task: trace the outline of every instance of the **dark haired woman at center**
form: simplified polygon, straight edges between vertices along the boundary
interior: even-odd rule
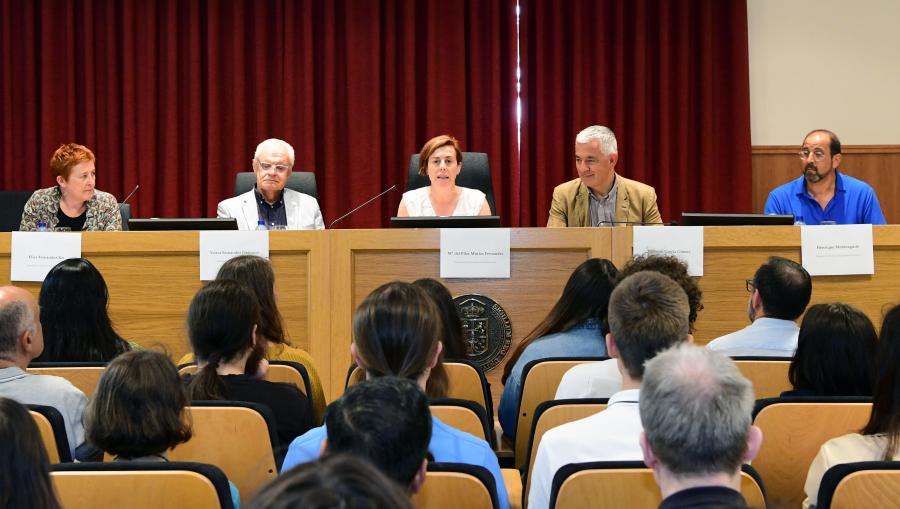
[[[280,447],[286,447],[291,441],[311,428],[313,421],[312,410],[308,398],[292,385],[267,381],[245,373],[248,362],[258,362],[263,356],[256,347],[256,333],[260,310],[256,299],[240,284],[231,280],[216,280],[199,290],[190,304],[187,321],[188,334],[193,352],[200,368],[196,375],[188,378],[190,397],[195,400],[231,400],[258,403],[268,407],[275,418]]]
[[[593,258],[584,262],[576,268],[570,276],[559,299],[544,320],[520,342],[506,363],[502,379],[504,386],[498,409],[498,418],[506,436],[515,439],[518,409],[521,398],[523,369],[532,360],[566,357],[606,356],[605,335],[608,330],[606,322],[609,298],[618,278],[618,271],[610,260]]]

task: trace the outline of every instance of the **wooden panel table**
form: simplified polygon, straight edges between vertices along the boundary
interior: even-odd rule
[[[697,343],[704,344],[722,335],[741,329],[749,324],[747,313],[748,295],[744,281],[752,278],[757,268],[774,254],[800,262],[800,228],[795,226],[744,227],[704,227],[704,275],[699,282],[703,295],[704,308],[699,314],[694,337]],[[849,303],[862,309],[879,329],[883,312],[889,304],[900,303],[900,292],[896,283],[900,280],[900,226],[874,226],[873,238],[875,247],[875,276],[814,276],[811,304],[840,301]],[[628,227],[617,230],[613,243],[614,259],[624,259],[631,253],[632,230]]]
[[[162,348],[176,361],[189,350],[185,328],[186,313],[191,299],[202,284],[199,278],[199,233],[194,232],[86,232],[82,234],[82,255],[93,263],[103,275],[109,288],[109,312],[114,325],[123,337],[149,348]],[[298,232],[272,231],[270,235],[270,255],[276,274],[276,291],[290,342],[310,352],[317,362],[322,377],[327,380],[331,353],[329,338],[330,322],[328,310],[330,291],[327,285],[329,280],[327,232],[316,231]],[[10,275],[10,233],[0,233],[0,284],[8,284]],[[38,296],[40,283],[16,283]]]
[[[395,280],[410,281],[427,277],[439,279],[440,230],[410,229],[406,230],[336,230],[331,232],[332,310],[332,388],[332,397],[336,397],[342,390],[347,369],[350,363],[349,346],[351,335],[351,320],[354,309],[370,292],[382,284]],[[581,263],[591,257],[610,257],[611,229],[564,229],[522,228],[511,230],[511,277],[507,279],[449,279],[443,281],[454,296],[473,293],[481,294],[494,300],[506,311],[512,324],[512,348],[542,320],[559,296],[571,272]],[[500,379],[503,363],[487,373],[496,406],[502,389]]]

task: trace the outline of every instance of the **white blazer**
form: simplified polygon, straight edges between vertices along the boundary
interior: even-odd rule
[[[324,221],[317,200],[309,195],[285,188],[284,193],[284,199],[287,222],[287,229],[291,230],[308,229],[324,229]],[[217,218],[236,218],[239,230],[253,230],[257,227],[259,215],[254,189],[245,193],[219,202],[217,209]]]

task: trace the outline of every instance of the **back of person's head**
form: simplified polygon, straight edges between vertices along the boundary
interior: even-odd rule
[[[428,373],[438,351],[441,336],[440,323],[434,303],[422,289],[410,283],[392,282],[378,287],[369,294],[357,308],[353,320],[353,348],[358,361],[370,377],[390,375],[416,380]]]
[[[147,351],[130,351],[121,355],[109,363],[98,382],[97,389],[85,412],[85,428],[86,440],[109,454],[127,459],[160,454],[191,438],[191,428],[186,418],[187,395],[177,370],[171,360],[162,353]]]
[[[301,464],[284,473],[261,489],[250,503],[247,509],[412,509],[412,504],[403,489],[374,466],[365,460],[345,454],[325,455],[315,461]]]
[[[873,324],[863,312],[852,306],[842,303],[827,303],[810,306],[801,322],[797,348],[789,369],[789,379],[795,389],[806,391],[823,396],[872,396],[875,377],[875,354],[877,343],[877,335]]]
[[[666,275],[679,285],[687,296],[689,307],[689,322],[693,332],[693,327],[698,317],[698,313],[703,309],[702,298],[702,292],[695,278],[689,276],[687,264],[674,256],[640,255],[634,257],[626,263],[620,274],[620,280],[638,272],[647,271],[656,272]]]
[[[11,295],[0,300],[0,356],[8,360],[15,360],[18,355],[18,342],[24,332],[29,331],[33,334],[37,332],[38,325],[34,311],[25,300],[16,298]],[[14,291],[21,293],[17,287],[4,287],[10,290],[10,294]]]
[[[635,379],[640,379],[644,372],[644,363],[661,351],[686,340],[690,334],[688,316],[689,310],[688,299],[681,287],[670,278],[660,273],[647,271],[634,274],[623,279],[612,292],[609,307],[609,321],[611,334],[620,358],[629,375]]]
[[[42,284],[39,297],[40,317],[44,332],[44,351],[37,361],[70,362],[107,361],[130,348],[128,343],[121,338],[112,326],[108,313],[108,288],[102,275],[89,260],[81,258],[72,258],[60,262],[49,271]]]
[[[505,365],[502,379],[504,383],[512,371],[513,367],[529,344],[546,335],[566,331],[589,319],[598,320],[603,335],[608,331],[608,307],[611,294],[619,278],[619,271],[612,262],[606,259],[592,258],[580,264],[571,274],[560,297],[543,321],[520,342]]]
[[[19,508],[54,509],[59,508],[50,478],[48,456],[35,421],[26,408],[14,400],[0,397],[0,464],[0,508]]]
[[[681,344],[661,353],[647,362],[645,375],[641,385],[639,407],[646,440],[655,457],[677,478],[720,473],[735,474],[747,454],[754,398],[752,386],[728,357],[712,350],[688,344]]]
[[[767,262],[759,267],[754,276],[753,283],[760,295],[764,311],[767,317],[786,320],[795,320],[802,315],[811,298],[812,283],[810,275],[801,265],[793,261],[782,257],[772,256]]]
[[[424,290],[434,301],[441,319],[442,327],[443,357],[450,359],[467,359],[467,346],[463,336],[462,321],[458,309],[448,288],[439,281],[432,278],[422,278],[413,282],[414,285]]]
[[[255,297],[260,307],[260,313],[257,334],[261,338],[273,343],[287,343],[282,317],[277,307],[275,293],[275,274],[270,261],[262,257],[250,255],[242,255],[230,259],[221,266],[216,276],[217,280],[229,279],[237,282],[249,290]]]
[[[380,377],[351,386],[340,398],[328,406],[325,415],[327,434],[327,454],[346,453],[366,459],[406,489],[415,488],[416,475],[423,466],[426,459],[432,431],[432,423],[428,400],[418,385],[411,380],[395,377]]]
[[[867,435],[886,434],[889,442],[881,459],[892,460],[900,447],[900,305],[895,305],[885,314],[878,342],[876,359],[877,371],[872,410],[869,420],[862,432]]]
[[[240,358],[254,347],[254,330],[259,314],[259,305],[251,293],[237,282],[230,280],[215,280],[199,290],[192,300],[188,310],[187,323],[188,334],[193,352],[202,367],[192,379],[190,385],[190,391],[192,399],[225,399],[225,386],[216,371],[221,364]]]

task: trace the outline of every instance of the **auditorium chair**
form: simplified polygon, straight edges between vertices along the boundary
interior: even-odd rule
[[[7,232],[19,230],[24,207],[27,201],[33,193],[33,191],[0,191],[0,231]]]
[[[740,356],[732,358],[744,377],[750,381],[753,387],[755,398],[760,399],[779,397],[782,392],[794,389],[788,378],[788,372],[792,358],[747,356]]]
[[[458,186],[480,190],[485,194],[492,215],[496,215],[496,210],[490,166],[487,154],[478,152],[463,152],[462,168],[455,181]],[[429,177],[418,174],[419,154],[411,154],[408,172],[407,191],[413,190],[430,185]]]
[[[311,389],[308,372],[305,366],[299,363],[291,361],[269,361],[269,368],[263,379],[271,382],[284,383],[290,384],[295,386],[302,392],[309,397],[311,393]],[[179,366],[179,375],[194,375],[197,371],[197,365],[194,363],[184,364]]]
[[[608,402],[608,398],[586,398],[582,399],[569,399],[545,401],[538,405],[534,413],[534,417],[528,440],[527,453],[528,460],[527,468],[524,472],[525,476],[524,491],[527,495],[530,485],[531,475],[539,446],[544,434],[549,430],[561,425],[588,417],[606,409]]]
[[[651,469],[647,468],[642,461],[616,461],[612,462],[595,462],[567,464],[559,469],[553,479],[549,508],[607,509],[619,508],[640,509],[656,509],[662,501],[662,496]],[[756,509],[766,509],[766,491],[756,470],[749,465],[743,465],[741,475],[741,492],[749,507]]]
[[[228,481],[223,471],[212,465],[189,462],[125,462],[109,463],[65,463],[51,466],[51,479],[61,506],[66,509],[124,508],[134,509],[234,509]],[[250,501],[242,491],[242,500]]]
[[[498,507],[498,499],[495,481],[491,473],[485,467],[467,464],[429,462],[425,481],[421,489],[412,499],[413,505],[418,509],[456,509],[464,507],[468,509],[493,509]]]
[[[448,387],[447,398],[462,399],[476,402],[484,408],[487,413],[488,421],[493,423],[493,403],[489,385],[484,374],[478,366],[472,362],[464,360],[456,360],[443,363],[448,376]],[[364,371],[354,363],[349,367],[344,389],[363,380],[365,376]]]
[[[26,371],[32,374],[36,374],[58,376],[66,379],[85,394],[88,398],[92,397],[96,389],[97,383],[106,366],[106,362],[32,362],[28,367]]]
[[[48,406],[27,404],[26,405],[38,428],[44,446],[47,452],[50,463],[67,463],[72,461],[64,420],[61,414],[56,408]]]
[[[817,509],[850,509],[866,507],[896,507],[900,501],[900,461],[865,461],[835,465],[827,470],[822,479],[817,496]]]
[[[560,382],[565,373],[571,368],[580,364],[605,360],[607,357],[567,357],[563,358],[537,359],[526,364],[522,374],[522,389],[517,418],[515,444],[515,467],[523,471],[527,461],[527,446],[535,410],[540,403],[554,399]]]
[[[862,429],[868,420],[871,410],[871,397],[786,397],[757,400],[753,414],[753,423],[763,431],[763,444],[753,463],[765,482],[769,500],[773,507],[799,507],[805,497],[804,486],[809,466],[821,447],[827,440]]]
[[[466,432],[492,443],[492,427],[489,423],[485,409],[479,404],[470,400],[447,398],[430,399],[429,405],[432,416],[437,418],[445,424],[459,430]]]
[[[311,196],[317,199],[317,187],[315,174],[313,172],[299,171],[292,171],[288,179],[285,187]],[[238,172],[235,177],[235,182],[234,195],[237,196],[253,189],[256,183],[256,179],[255,172]]]
[[[193,432],[191,439],[170,451],[169,458],[173,461],[185,461],[207,463],[219,467],[238,488],[243,500],[249,500],[264,484],[277,477],[284,455],[278,440],[274,419],[269,408],[255,403],[232,401],[195,401],[191,402],[189,409]]]

